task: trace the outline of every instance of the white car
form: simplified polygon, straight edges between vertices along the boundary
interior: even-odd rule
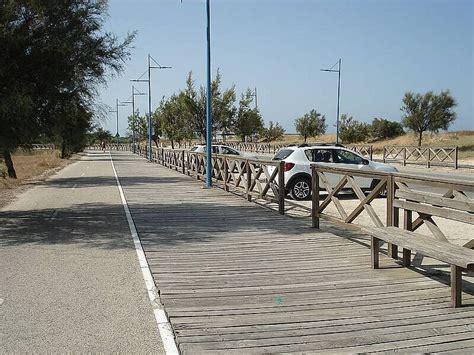
[[[254,155],[249,153],[243,152],[241,152],[231,147],[225,145],[219,144],[213,144],[212,147],[212,153],[215,154],[233,155],[238,156],[242,158],[249,159],[255,159],[258,158]],[[190,150],[190,152],[202,153],[206,153],[206,145],[204,144],[200,144],[193,146]]]
[[[283,148],[276,153],[273,160],[285,160],[285,190],[294,200],[303,200],[308,199],[311,195],[311,163],[316,163],[330,167],[355,168],[366,171],[397,172],[396,168],[389,165],[372,161],[353,151],[340,145],[328,144],[320,144],[314,145],[302,144],[297,146],[290,146]],[[363,188],[373,189],[378,181],[373,179],[355,177],[358,183]],[[329,180],[334,187],[341,179],[343,175],[333,174],[327,174]]]

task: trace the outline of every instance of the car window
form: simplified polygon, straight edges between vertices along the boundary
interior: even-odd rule
[[[195,146],[191,148],[190,151],[192,152],[196,151],[199,147],[197,146]]]
[[[212,153],[216,154],[219,153],[218,147],[216,146],[212,146]]]
[[[239,154],[240,153],[235,150],[229,147],[223,147],[221,148],[222,154],[239,155]]]
[[[319,162],[332,163],[334,162],[333,158],[333,154],[331,149],[308,149],[304,151],[308,159],[312,162]]]
[[[274,156],[273,160],[283,160],[290,156],[294,151],[295,150],[287,149],[282,149]]]
[[[344,150],[339,150],[339,149],[334,151],[334,159],[336,163],[353,164],[363,164],[364,160],[363,158],[351,152]]]

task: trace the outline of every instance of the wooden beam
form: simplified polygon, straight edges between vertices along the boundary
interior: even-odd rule
[[[461,267],[455,265],[451,265],[451,304],[453,308],[456,308],[461,307],[462,303],[462,272]]]

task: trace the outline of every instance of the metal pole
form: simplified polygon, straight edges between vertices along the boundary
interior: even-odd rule
[[[340,143],[339,142],[339,121],[340,107],[339,109],[340,103],[340,90],[341,72],[341,59],[339,59],[338,76],[338,88],[337,107],[337,125],[336,140],[336,144]]]
[[[148,106],[149,111],[148,124],[148,138],[149,154],[148,159],[151,163],[152,159],[152,153],[151,155],[152,146],[152,130],[151,121],[152,123],[151,117],[152,113],[151,112],[152,108],[150,107],[152,106],[151,101],[152,103],[151,96],[151,81],[150,54],[148,54]]]
[[[210,44],[211,38],[210,8],[210,0],[206,0],[207,20],[207,94],[206,117],[206,187],[208,188],[212,187],[212,144],[212,107],[211,98],[212,94],[211,89],[211,48]]]
[[[133,153],[135,153],[135,108],[134,91],[134,87],[132,84],[132,148]]]
[[[118,99],[116,99],[116,125],[117,131],[116,136],[117,146],[117,150],[118,152],[119,138],[119,130],[118,126],[119,116],[119,110]]]

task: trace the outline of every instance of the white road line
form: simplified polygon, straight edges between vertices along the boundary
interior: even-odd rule
[[[179,354],[179,353],[172,328],[166,313],[162,304],[155,286],[151,271],[148,264],[132,217],[126,200],[116,171],[111,153],[109,152],[110,159],[124,210],[132,237],[142,273],[146,286],[149,298],[152,305],[155,317],[166,354]]]

